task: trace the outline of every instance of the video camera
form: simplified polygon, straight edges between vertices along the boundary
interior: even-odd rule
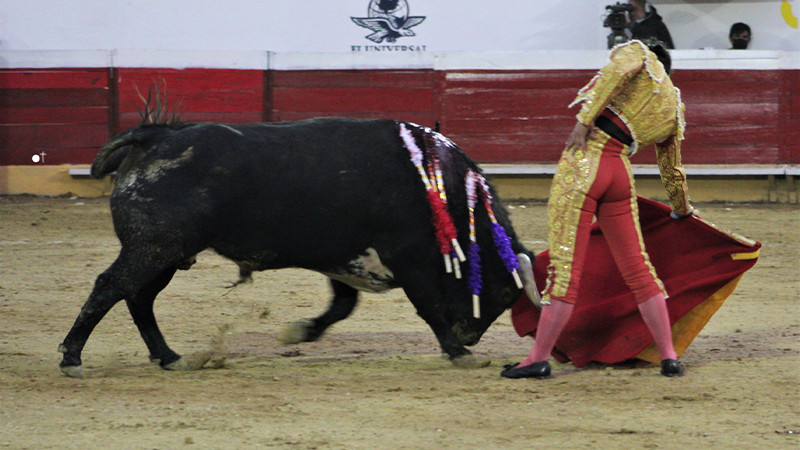
[[[610,11],[604,20],[603,26],[611,29],[611,33],[607,36],[607,44],[609,49],[620,43],[626,42],[631,38],[629,30],[626,29],[627,21],[626,13],[634,10],[633,6],[628,3],[622,3],[618,2],[613,5],[607,5],[605,8]]]

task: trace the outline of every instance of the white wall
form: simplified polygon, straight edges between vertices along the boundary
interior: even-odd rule
[[[0,0],[0,50],[194,49],[213,50],[267,50],[277,52],[349,52],[353,45],[374,44],[363,37],[370,32],[352,23],[350,16],[366,16],[368,0],[69,0]],[[583,50],[604,48],[606,31],[601,25],[606,6],[614,0],[408,0],[411,15],[426,17],[425,21],[413,29],[418,36],[400,38],[396,44],[425,46],[427,51],[492,50],[537,50],[550,49]],[[782,0],[653,0],[654,4],[665,19],[678,48],[728,48],[727,33],[732,22],[745,21],[753,27],[753,49],[800,51],[800,30],[790,27],[781,16]],[[800,0],[786,0],[799,15]]]
[[[302,53],[303,66],[318,58],[326,67],[331,59],[342,61],[349,67],[426,67],[432,65],[435,55],[447,52],[528,52],[527,57],[537,59],[522,62],[528,67],[551,66],[558,55],[551,50],[603,51],[609,30],[601,27],[606,5],[617,0],[408,0],[411,16],[425,16],[425,20],[413,29],[416,35],[376,44],[364,37],[371,32],[355,24],[350,17],[366,17],[368,0],[0,0],[0,67],[131,66],[266,68],[292,64],[293,55]],[[800,13],[799,0],[653,0],[667,24],[678,49],[728,48],[727,35],[731,22],[747,21],[753,29],[752,49],[800,52],[800,30],[790,27],[780,13],[783,1]],[[586,63],[596,68],[596,60]]]
[[[267,50],[277,52],[350,52],[352,46],[375,44],[364,37],[371,32],[355,24],[350,17],[366,17],[369,0],[164,0],[158,1],[126,0],[0,0],[0,50],[137,49]],[[502,0],[408,0],[411,16],[425,16],[425,21],[413,29],[418,36],[398,39],[397,44],[424,46],[429,51],[594,47],[600,16],[598,0],[563,1]],[[584,18],[583,3],[596,7],[590,21]]]

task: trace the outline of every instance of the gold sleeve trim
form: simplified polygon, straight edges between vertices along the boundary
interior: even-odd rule
[[[681,163],[680,148],[680,140],[674,135],[660,143],[656,143],[657,161],[660,172],[662,182],[669,197],[671,207],[674,213],[678,215],[684,215],[689,213],[692,209],[689,200],[686,173]]]
[[[639,243],[640,255],[642,256],[644,264],[653,278],[658,287],[666,298],[669,297],[664,285],[658,276],[646,250],[640,223],[638,219],[639,217],[639,211],[636,191],[634,181],[634,176],[628,157],[622,159],[628,177],[631,190],[630,206],[631,210],[631,219],[635,228]]]

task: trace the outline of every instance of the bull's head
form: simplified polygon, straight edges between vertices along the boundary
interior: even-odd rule
[[[499,260],[490,259],[487,263],[483,273],[483,288],[480,298],[480,309],[479,317],[475,317],[472,303],[462,300],[472,296],[464,294],[459,296],[460,300],[451,306],[452,330],[462,344],[469,346],[477,344],[484,333],[495,320],[518,300],[523,291],[540,309],[540,296],[534,280],[531,260],[527,253],[517,253],[517,260],[520,266],[518,271],[524,288],[519,289],[515,280]]]
[[[412,124],[400,123],[401,138],[428,190],[428,198],[437,232],[446,236],[446,224],[451,219],[457,230],[459,244],[472,243],[469,270],[480,274],[480,282],[457,280],[448,274],[442,278],[446,294],[445,309],[451,331],[463,345],[475,345],[493,321],[519,299],[524,287],[529,298],[538,300],[539,296],[533,278],[531,254],[518,240],[506,211],[496,193],[475,163],[450,140],[437,132]],[[444,186],[447,200],[443,208],[437,202],[439,197],[431,187],[432,183],[441,191]],[[512,265],[516,253],[519,266],[516,280],[508,268]],[[479,309],[473,306],[473,291],[480,292]],[[478,256],[474,257],[475,245],[480,247]],[[472,266],[480,260],[479,271]],[[426,166],[431,174],[430,182],[426,174]],[[441,213],[446,208],[451,216],[447,218],[447,212]]]

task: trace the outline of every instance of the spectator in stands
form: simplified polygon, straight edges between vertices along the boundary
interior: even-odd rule
[[[751,39],[751,29],[746,23],[737,22],[730,27],[729,38],[731,45],[731,49],[747,49]]]
[[[669,77],[671,60],[661,42],[633,40],[615,47],[610,56],[610,61],[579,93],[572,105],[582,104],[574,129],[568,138],[551,185],[548,207],[550,262],[534,346],[527,358],[518,364],[507,365],[500,375],[509,378],[549,378],[551,369],[549,359],[557,339],[565,327],[578,299],[578,287],[586,256],[592,221],[595,216],[625,282],[632,291],[640,312],[658,347],[662,374],[669,377],[679,376],[684,372],[673,345],[665,288],[650,262],[644,247],[629,159],[641,147],[655,145],[661,177],[669,197],[674,219],[691,216],[694,210],[689,201],[685,172],[681,164],[680,148],[684,127],[684,108],[679,92]]]
[[[629,0],[629,3],[634,9],[628,13],[630,21],[628,25],[633,39],[643,40],[649,38],[654,38],[664,43],[667,49],[674,49],[674,45],[670,34],[661,17],[649,1],[643,0]]]

